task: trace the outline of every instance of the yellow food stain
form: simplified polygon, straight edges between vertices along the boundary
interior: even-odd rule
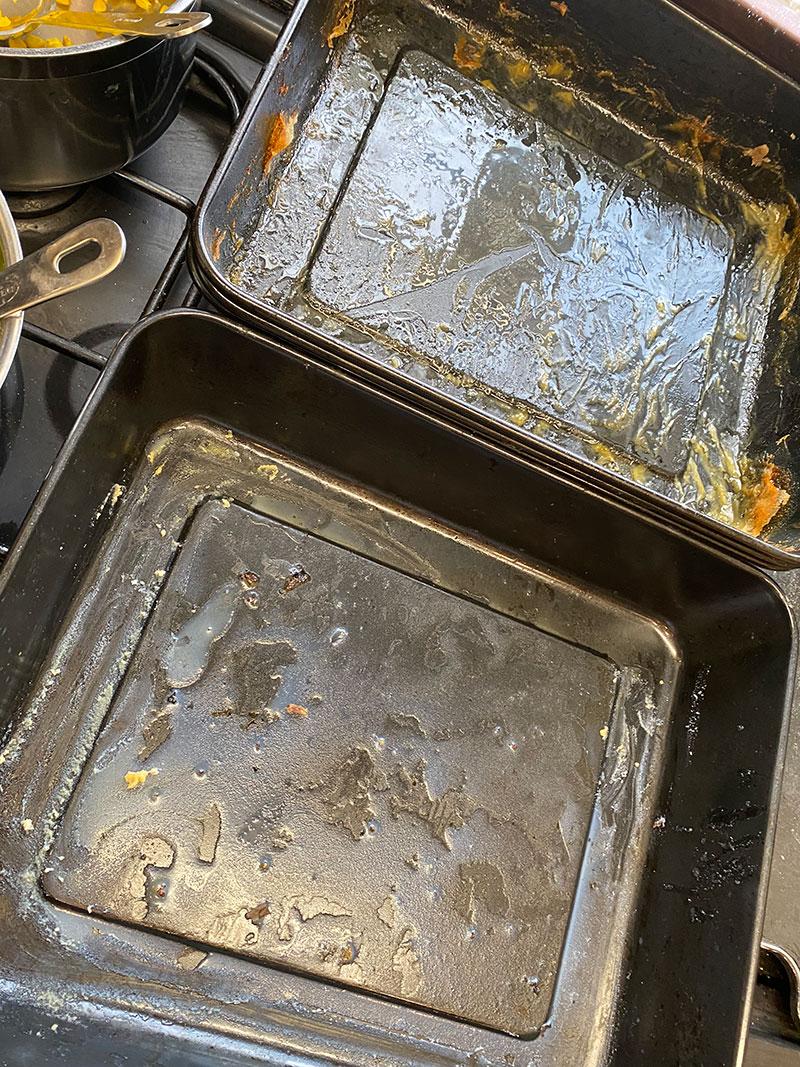
[[[231,499],[223,497],[219,499],[223,508],[228,509],[231,507]]]
[[[722,461],[723,467],[726,473],[732,478],[737,480],[741,480],[741,472],[735,459],[732,453],[721,441],[715,424],[709,424],[708,431],[709,436],[716,448]]]
[[[298,704],[291,703],[286,706],[286,714],[299,717],[308,717],[308,709]]]
[[[609,732],[609,728],[606,726],[602,726],[599,731],[600,737],[604,740],[608,739]]]
[[[528,417],[527,411],[520,409],[517,410],[513,411],[509,417],[511,422],[515,425],[520,427],[524,425]]]
[[[280,112],[269,121],[265,139],[265,147],[263,161],[263,175],[267,176],[276,157],[286,150],[291,144],[294,138],[294,132],[298,116],[298,111],[290,113]]]
[[[793,200],[791,212],[788,205],[775,203],[759,204],[752,201],[740,201],[740,209],[745,222],[761,230],[761,238],[755,249],[754,260],[764,273],[762,284],[769,288],[776,287],[780,282],[785,262],[800,233],[796,224],[791,234],[786,231],[790,216],[798,210]],[[786,271],[780,290],[780,297],[783,307],[778,317],[782,321],[786,319],[796,298],[800,276],[797,270]]]
[[[706,499],[706,488],[702,478],[695,458],[692,455],[687,462],[685,470],[689,480],[694,487],[698,500],[702,502]]]
[[[486,46],[461,34],[454,45],[453,60],[458,69],[465,73],[473,72],[479,69],[483,62]]]
[[[512,81],[516,86],[520,86],[529,81],[533,73],[533,69],[530,63],[524,59],[520,59],[515,62],[508,65],[507,70]]]
[[[710,128],[711,115],[707,115],[702,121],[693,115],[686,115],[678,118],[666,126],[667,131],[679,134],[682,139],[678,144],[686,151],[691,150],[698,151],[704,145],[712,143],[717,140],[716,136]]]
[[[130,771],[125,774],[124,779],[128,790],[133,790],[143,786],[149,777],[158,775],[158,768],[151,768],[146,770],[134,771]]]
[[[740,201],[741,213],[746,223],[760,230],[762,234],[762,240],[756,254],[765,260],[778,257],[783,258],[788,250],[790,243],[790,239],[785,229],[789,214],[788,209],[785,205],[774,203],[760,204],[753,201]]]
[[[21,827],[24,833],[29,834],[34,830],[34,823],[28,818],[26,818],[21,821]]]
[[[567,80],[571,80],[575,72],[561,59],[554,58],[547,63],[544,69],[546,76],[554,79]]]
[[[270,482],[274,481],[279,472],[277,465],[271,463],[269,464],[262,464],[257,467],[257,473],[266,475]]]
[[[354,0],[345,0],[339,9],[336,19],[332,28],[326,36],[326,42],[329,49],[332,49],[334,41],[338,38],[345,35],[349,29],[353,18],[354,10]]]
[[[160,476],[164,470],[165,464],[161,463],[158,467],[155,468],[154,472],[154,476]]]
[[[110,509],[114,507],[124,493],[124,486],[123,486],[115,482],[112,486],[109,497],[109,501]]]
[[[239,452],[229,446],[212,439],[202,441],[198,447],[199,451],[204,454],[209,455],[225,460],[239,460]]]
[[[643,483],[647,480],[648,474],[648,469],[644,464],[638,463],[633,463],[630,470],[632,479],[637,482]]]
[[[616,466],[616,458],[612,450],[603,442],[596,441],[591,443],[592,450],[594,451],[596,459],[602,464],[608,466]]]

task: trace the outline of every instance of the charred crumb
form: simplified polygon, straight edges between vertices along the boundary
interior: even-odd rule
[[[306,583],[311,581],[311,577],[300,564],[290,569],[290,573],[284,582],[282,593],[288,593]]]
[[[271,914],[270,902],[265,901],[256,905],[245,912],[245,918],[251,922],[260,923]]]

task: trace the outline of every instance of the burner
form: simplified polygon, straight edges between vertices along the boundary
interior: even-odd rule
[[[81,196],[85,187],[81,186],[71,186],[71,187],[39,192],[27,193],[12,193],[5,195],[12,214],[15,218],[26,219],[49,215],[61,210],[75,201]]]

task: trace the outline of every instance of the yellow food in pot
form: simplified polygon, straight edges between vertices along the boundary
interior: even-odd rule
[[[82,40],[76,40],[70,35],[60,32],[61,28],[53,23],[45,27],[33,26],[28,30],[0,40],[0,46],[15,49],[43,49],[67,47],[86,41],[99,40],[116,35],[81,31]],[[169,10],[169,5],[156,0],[55,0],[56,5],[55,10],[72,11],[86,11],[90,9],[96,13],[100,13],[108,11],[133,13],[142,12],[153,14]],[[0,29],[9,29],[12,24],[12,19],[0,14]],[[22,18],[14,21],[24,24]]]

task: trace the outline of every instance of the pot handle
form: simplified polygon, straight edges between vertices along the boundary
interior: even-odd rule
[[[125,236],[118,224],[108,219],[96,219],[83,223],[10,266],[0,274],[0,318],[21,311],[99,280],[113,271],[123,260],[126,247]],[[95,247],[95,255],[88,261],[83,257],[70,267],[70,257],[81,250]]]

